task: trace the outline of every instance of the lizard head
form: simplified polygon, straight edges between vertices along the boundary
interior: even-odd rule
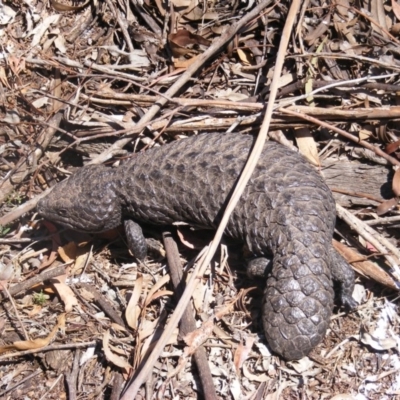
[[[114,187],[112,176],[113,169],[102,166],[95,165],[81,168],[78,172],[67,179],[57,184],[47,196],[40,200],[37,206],[37,210],[42,217],[66,227],[81,231],[94,233],[111,229],[121,224],[121,208]]]

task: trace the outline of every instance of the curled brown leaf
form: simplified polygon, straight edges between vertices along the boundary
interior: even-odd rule
[[[392,186],[393,193],[394,193],[396,197],[400,197],[400,169],[397,169],[393,177]]]
[[[185,29],[181,29],[174,33],[168,35],[169,43],[174,56],[176,57],[187,54],[193,51],[193,45],[200,45],[209,46],[211,42],[199,35],[193,34]]]

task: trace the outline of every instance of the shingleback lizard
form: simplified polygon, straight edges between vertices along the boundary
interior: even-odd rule
[[[298,359],[308,354],[323,338],[328,327],[333,305],[333,280],[339,281],[341,302],[351,307],[356,304],[351,296],[354,284],[354,273],[348,264],[333,248],[331,244],[336,217],[335,204],[330,190],[315,169],[300,155],[277,143],[267,142],[254,172],[228,223],[225,234],[246,243],[255,258],[250,264],[249,270],[260,271],[259,265],[267,265],[266,257],[272,256],[272,267],[265,268],[266,284],[262,309],[262,317],[266,338],[272,350],[287,359]],[[83,167],[76,174],[57,184],[48,196],[39,201],[38,210],[43,217],[70,228],[92,233],[107,230],[124,223],[129,245],[138,259],[146,257],[146,244],[139,223],[166,225],[176,222],[185,222],[197,226],[213,229],[217,227],[225,206],[254,142],[253,136],[212,133],[190,137],[134,155],[131,160],[113,169],[100,165]]]

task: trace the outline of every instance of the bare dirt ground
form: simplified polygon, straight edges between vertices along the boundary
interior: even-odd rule
[[[218,1],[184,0],[79,1],[3,0],[0,4],[0,164],[1,170],[0,265],[1,301],[0,312],[0,399],[118,399],[136,384],[135,394],[123,399],[400,399],[399,319],[397,311],[400,256],[398,226],[400,219],[397,203],[400,192],[399,155],[400,85],[400,3],[395,0]],[[136,152],[201,132],[233,131],[257,135],[275,83],[279,86],[269,131],[270,138],[299,149],[324,175],[338,202],[338,220],[334,244],[358,272],[354,297],[360,306],[350,313],[337,305],[326,339],[306,358],[289,363],[270,353],[264,337],[260,318],[263,284],[247,278],[241,262],[241,247],[223,243],[192,295],[189,314],[195,318],[191,325],[172,330],[160,356],[153,359],[150,375],[142,382],[137,379],[178,302],[174,273],[182,267],[189,275],[198,254],[213,236],[181,228],[172,228],[172,238],[163,239],[161,229],[150,229],[152,248],[144,266],[129,253],[121,230],[93,236],[66,230],[36,216],[36,201],[54,184],[87,163],[116,165]],[[288,36],[282,34],[291,6],[299,8]],[[284,56],[282,74],[273,80],[278,58]],[[277,49],[285,36],[290,42],[283,56]],[[201,341],[202,357],[192,355]]]

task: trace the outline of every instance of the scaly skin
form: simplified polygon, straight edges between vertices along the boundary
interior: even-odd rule
[[[268,273],[263,306],[263,321],[266,338],[273,351],[288,359],[298,359],[308,354],[323,338],[328,327],[333,305],[332,275],[342,282],[342,301],[352,306],[353,272],[344,260],[333,250],[331,243],[336,216],[335,205],[331,192],[315,169],[300,155],[276,143],[267,142],[254,173],[232,215],[224,233],[245,243],[257,258],[273,254],[272,270]],[[58,184],[48,196],[39,202],[38,209],[42,216],[71,228],[88,232],[99,232],[119,225],[125,220],[131,220],[135,231],[129,237],[141,258],[145,255],[144,240],[138,223],[144,222],[159,225],[165,225],[181,221],[212,229],[217,227],[224,208],[247,158],[254,141],[250,136],[214,133],[196,136],[136,154],[126,163],[114,169],[101,166],[84,167],[70,178]]]

